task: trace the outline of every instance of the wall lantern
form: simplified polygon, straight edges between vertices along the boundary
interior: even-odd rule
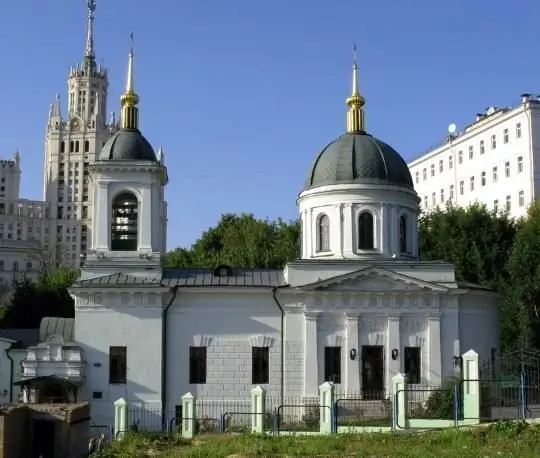
[[[394,361],[398,359],[399,353],[398,349],[393,349],[391,353],[392,360],[394,360]]]
[[[356,349],[354,348],[350,350],[350,359],[354,361],[356,359],[357,353]]]
[[[94,367],[98,368],[101,367],[101,363],[97,362],[98,363],[94,363]]]
[[[454,355],[453,360],[454,367],[461,367],[462,365],[462,357],[460,356],[455,356]]]

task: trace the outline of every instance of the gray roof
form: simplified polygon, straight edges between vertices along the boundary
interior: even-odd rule
[[[0,329],[0,337],[3,338],[13,340],[19,343],[21,347],[24,347],[36,345],[39,341],[39,329]]]
[[[117,160],[126,161],[147,161],[158,162],[154,150],[150,144],[138,129],[121,129],[105,143],[99,155],[99,161]]]
[[[148,286],[153,287],[160,286],[160,281],[154,276],[144,277],[131,275],[121,272],[115,273],[77,281],[71,286],[74,287],[82,286],[111,287],[115,287],[119,285],[125,285]]]
[[[309,189],[326,185],[363,183],[370,184],[385,184],[401,186],[414,189],[413,181],[407,165],[399,153],[386,143],[364,132],[356,132],[354,133],[346,133],[328,145],[323,150],[316,158],[309,170],[304,189]]]
[[[65,342],[72,342],[74,339],[74,318],[45,317],[41,320],[39,332],[39,341],[44,342],[50,335],[60,335]]]

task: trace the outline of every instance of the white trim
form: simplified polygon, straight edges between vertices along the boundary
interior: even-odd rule
[[[257,335],[255,336],[251,336],[249,337],[250,345],[253,347],[266,347],[271,348],[274,346],[276,339],[272,337],[268,336],[261,335]]]
[[[211,346],[214,340],[214,339],[208,336],[202,335],[194,335],[193,338],[194,345],[192,346],[199,347],[207,347]]]

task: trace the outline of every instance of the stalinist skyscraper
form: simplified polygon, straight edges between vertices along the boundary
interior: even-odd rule
[[[48,248],[54,254],[58,264],[78,266],[83,259],[91,236],[90,231],[93,200],[88,173],[88,165],[94,161],[108,138],[119,129],[114,114],[107,120],[108,69],[96,64],[94,36],[94,23],[96,7],[96,0],[88,0],[86,44],[83,60],[70,68],[68,78],[67,112],[63,113],[61,100],[59,95],[51,106],[48,118],[45,143],[44,186],[44,200],[50,203],[50,217],[52,222],[49,229]]]

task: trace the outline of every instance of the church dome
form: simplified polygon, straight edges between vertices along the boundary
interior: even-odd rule
[[[106,142],[99,155],[99,161],[118,160],[125,161],[147,161],[158,162],[153,148],[150,144],[138,129],[121,129]]]
[[[321,186],[341,184],[385,184],[405,187],[414,189],[412,177],[406,163],[396,150],[384,142],[362,131],[355,131],[344,134],[324,148],[318,155],[309,170],[305,184],[305,190]]]

